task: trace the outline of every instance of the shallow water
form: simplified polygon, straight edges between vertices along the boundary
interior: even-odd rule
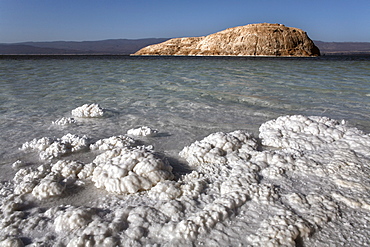
[[[255,132],[260,124],[281,115],[299,114],[325,116],[336,119],[344,119],[366,131],[370,130],[369,120],[370,94],[369,79],[370,69],[368,57],[329,57],[302,59],[298,58],[196,58],[116,57],[30,57],[15,59],[0,59],[1,77],[1,138],[9,140],[1,144],[2,156],[14,151],[14,146],[8,149],[8,145],[18,145],[24,141],[50,133],[56,135],[60,130],[50,128],[50,122],[69,114],[71,110],[85,103],[97,103],[111,111],[110,117],[104,123],[104,129],[97,122],[93,133],[88,129],[79,129],[80,132],[98,137],[120,133],[133,126],[144,125],[155,127],[181,141],[180,147],[217,130],[245,129]]]
[[[174,167],[175,179],[191,170],[186,161],[178,155],[182,149],[212,133],[244,130],[258,136],[260,125],[279,116],[292,115],[323,116],[339,120],[344,119],[349,125],[370,134],[370,57],[331,56],[314,58],[266,58],[178,57],[67,56],[31,56],[29,57],[1,57],[0,62],[0,140],[0,165],[2,169],[0,176],[2,182],[10,181],[18,169],[11,168],[14,162],[20,160],[32,168],[46,162],[39,160],[36,154],[19,150],[22,144],[35,138],[48,137],[61,137],[68,133],[88,136],[94,142],[100,139],[125,134],[128,129],[144,126],[149,126],[159,131],[158,136],[137,138],[145,145],[153,145],[156,152],[170,160],[170,164]],[[199,240],[187,239],[180,243],[187,245],[189,241],[199,245],[204,242],[210,244],[217,240],[217,233],[227,226],[231,228],[227,240],[241,228],[247,233],[252,231],[253,227],[247,221],[235,219],[248,217],[248,213],[240,213],[248,207],[244,204],[222,224],[207,230],[213,234],[209,240],[200,233]],[[63,126],[51,125],[52,121],[65,117],[71,117],[71,110],[87,103],[97,103],[106,110],[104,117],[79,119],[77,124]],[[69,200],[73,206],[89,205],[78,199],[82,193],[96,207],[94,193],[111,194],[89,187],[86,193],[77,190],[65,199],[51,199],[44,202],[37,202],[37,208],[48,208],[66,204]],[[24,243],[31,243],[40,236],[31,231],[22,230],[21,235]],[[135,240],[138,244],[171,243],[166,236],[159,240],[150,238],[149,232],[145,241]],[[86,163],[91,162],[95,156],[89,153],[76,153],[71,157]],[[319,226],[324,228],[337,227],[338,221],[334,221]],[[240,240],[234,244],[251,244],[253,239]],[[326,232],[316,234],[320,240],[325,239]],[[334,245],[340,242],[340,237],[333,237]],[[368,237],[368,230],[359,236]],[[369,216],[369,212],[365,210],[361,215]],[[148,197],[147,204],[154,205]],[[5,230],[2,231],[3,236],[8,236]],[[143,203],[144,199],[135,199]],[[303,243],[311,243],[303,239]],[[207,199],[201,202],[207,204]]]

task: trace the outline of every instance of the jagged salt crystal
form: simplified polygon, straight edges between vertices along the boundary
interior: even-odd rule
[[[17,169],[23,166],[24,165],[22,161],[20,160],[15,161],[12,165],[12,168],[15,169]]]
[[[73,124],[77,122],[74,118],[69,118],[63,117],[57,120],[52,122],[53,125],[64,125]]]
[[[101,117],[104,115],[104,109],[102,108],[97,104],[85,104],[75,109],[71,112],[73,116],[78,117],[86,118]]]

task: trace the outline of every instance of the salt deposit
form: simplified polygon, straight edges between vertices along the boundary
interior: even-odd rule
[[[55,138],[45,137],[38,139],[33,139],[32,141],[24,143],[20,149],[25,151],[30,150],[38,151],[39,155],[42,160],[48,160],[59,157],[66,154],[74,152],[80,151],[87,148],[89,144],[89,137],[85,136],[80,137],[76,135],[68,134],[60,138]]]
[[[172,167],[164,161],[157,157],[151,152],[145,149],[131,148],[123,148],[105,152],[99,156],[93,161],[98,166],[94,169],[92,180],[97,188],[103,188],[109,192],[120,194],[133,193],[143,190],[148,190],[159,182],[173,178],[172,172]]]
[[[93,150],[102,150],[100,151],[112,150],[116,148],[121,148],[125,147],[130,146],[135,143],[135,140],[129,137],[121,135],[117,136],[114,136],[104,139],[99,140],[95,143],[90,145],[90,149]]]
[[[104,109],[102,108],[97,104],[85,104],[71,111],[72,115],[76,117],[87,118],[102,117],[104,114]]]
[[[187,246],[215,245],[290,246],[302,245],[313,246],[321,245],[325,235],[346,234],[345,229],[334,227],[342,224],[353,225],[357,230],[346,236],[351,239],[351,246],[362,246],[370,244],[368,238],[370,233],[367,224],[370,217],[370,186],[368,176],[370,169],[370,136],[342,122],[323,117],[309,117],[297,115],[280,117],[262,124],[260,128],[259,138],[245,131],[219,132],[211,134],[183,148],[178,154],[192,170],[173,176],[171,165],[163,155],[158,155],[152,146],[137,146],[133,138],[122,135],[108,137],[91,144],[88,138],[69,134],[60,138],[43,137],[23,144],[22,150],[33,150],[39,152],[42,159],[37,167],[30,167],[18,159],[12,167],[18,170],[12,182],[0,184],[1,221],[0,226],[0,243],[6,246],[22,246],[24,238],[35,246],[41,245],[50,246]],[[98,191],[102,196],[89,201],[89,205],[71,205],[63,203],[63,198],[76,192],[82,195],[90,190]],[[72,152],[85,152],[94,157],[88,163],[70,159]]]
[[[52,124],[57,125],[64,125],[75,124],[77,121],[73,118],[63,117],[57,120],[52,122]]]
[[[142,127],[131,129],[127,131],[128,136],[129,135],[142,136],[154,136],[159,132],[156,130],[146,126],[142,126]]]

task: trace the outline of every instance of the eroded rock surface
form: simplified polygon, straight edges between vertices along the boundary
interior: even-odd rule
[[[264,23],[260,24],[253,24],[231,28],[206,36],[200,37],[178,38],[171,39],[162,43],[148,46],[138,51],[133,55],[162,55],[166,56],[173,55],[188,56],[192,55],[209,56],[296,56],[319,56],[320,52],[313,42],[303,30],[297,28],[287,27],[281,24],[275,24]]]

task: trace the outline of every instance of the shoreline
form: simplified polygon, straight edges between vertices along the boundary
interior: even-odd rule
[[[271,60],[311,60],[336,59],[370,59],[370,53],[368,54],[323,54],[320,56],[308,57],[310,56],[199,56],[169,55],[138,55],[116,54],[0,54],[0,60],[15,59],[216,59],[239,59],[266,60],[264,59]]]

